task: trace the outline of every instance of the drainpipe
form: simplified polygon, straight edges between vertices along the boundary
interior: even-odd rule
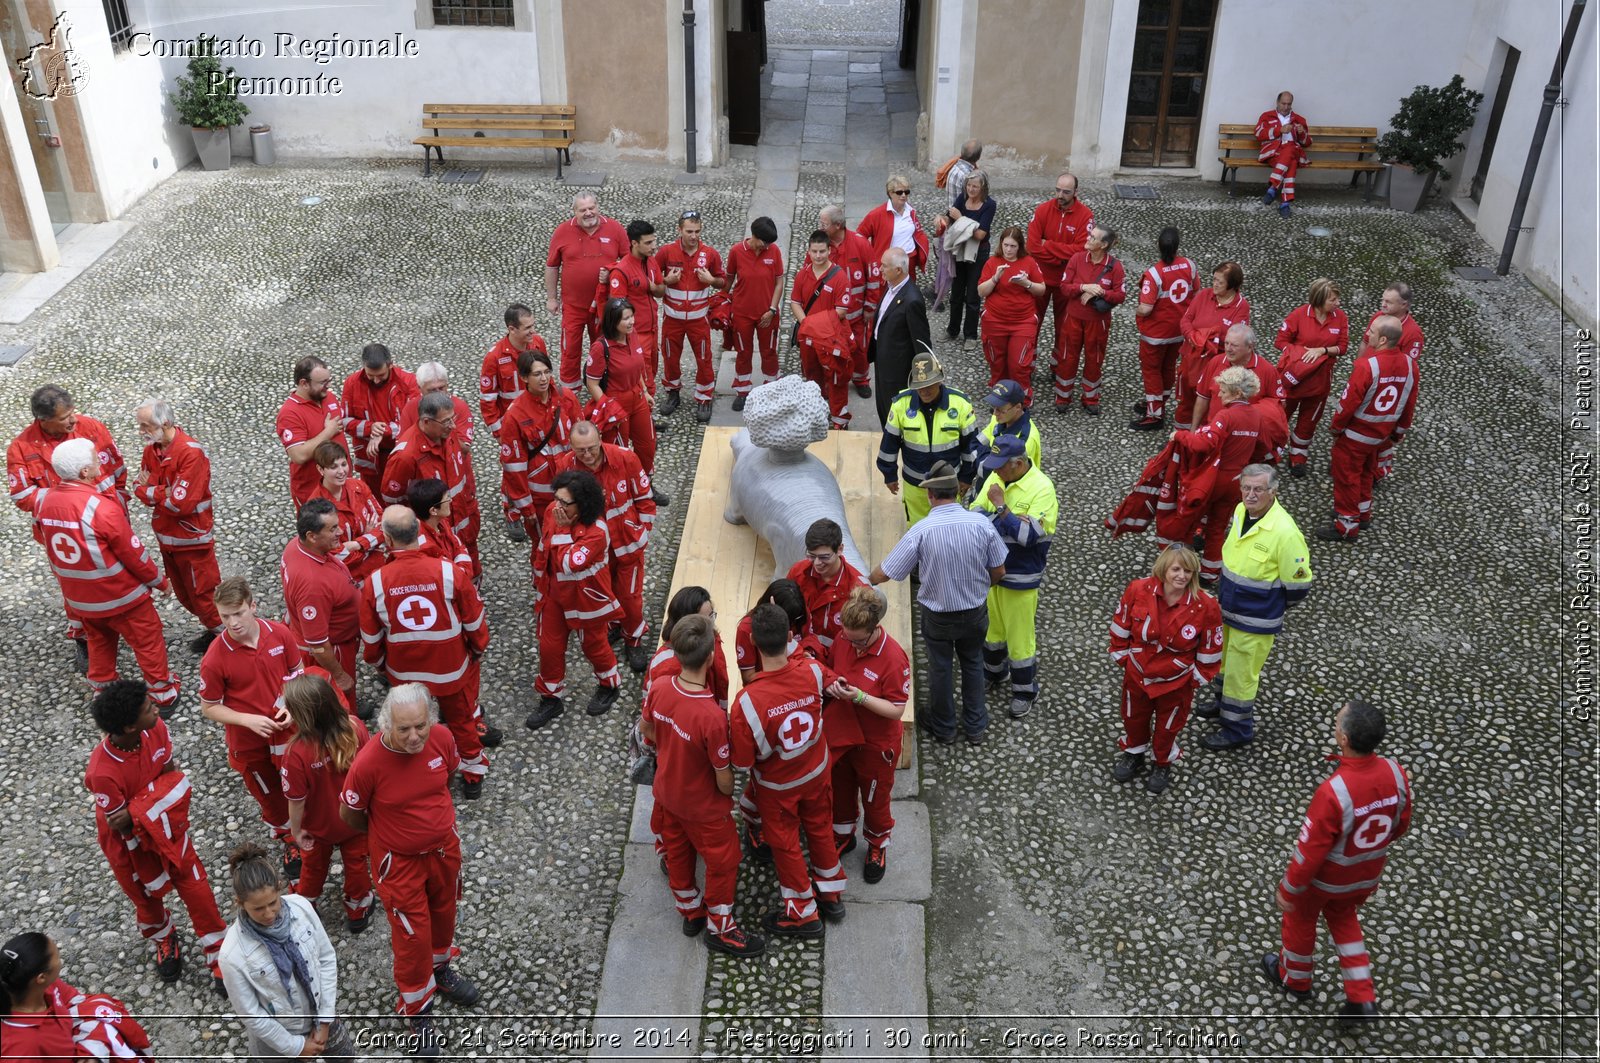
[[[684,32],[685,132],[686,172],[692,174],[696,172],[697,147],[696,142],[696,122],[695,21],[694,0],[684,0],[682,20]]]
[[[1560,49],[1554,63],[1550,80],[1544,88],[1542,108],[1536,124],[1518,192],[1508,224],[1507,232],[1496,271],[1501,276],[1508,274],[1531,192],[1539,160],[1554,110],[1560,97],[1565,65],[1576,36],[1586,4],[1586,0],[1573,0]]]

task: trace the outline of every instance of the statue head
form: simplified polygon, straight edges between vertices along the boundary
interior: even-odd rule
[[[775,450],[802,451],[811,444],[826,439],[829,425],[829,408],[817,384],[795,375],[788,375],[765,383],[750,392],[744,414],[751,441],[757,446]]]

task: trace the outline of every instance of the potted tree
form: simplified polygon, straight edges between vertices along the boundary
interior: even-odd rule
[[[215,55],[215,36],[200,35],[188,64],[187,75],[177,77],[177,91],[167,94],[180,121],[190,126],[193,140],[203,168],[207,170],[228,169],[231,162],[230,127],[240,125],[250,109],[239,100],[236,75],[232,66],[224,68]]]
[[[1470,129],[1483,94],[1466,88],[1462,76],[1457,74],[1443,87],[1417,86],[1409,96],[1400,99],[1400,109],[1391,120],[1391,130],[1378,139],[1378,155],[1389,164],[1389,195],[1391,208],[1414,213],[1431,190],[1435,177],[1446,180],[1452,175],[1442,164],[1463,150],[1462,139]]]

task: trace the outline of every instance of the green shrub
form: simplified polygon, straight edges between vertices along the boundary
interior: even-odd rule
[[[224,128],[240,124],[250,110],[238,97],[236,73],[231,66],[224,68],[215,55],[215,36],[200,35],[188,64],[188,75],[177,77],[177,92],[167,93],[180,121],[192,127],[210,129]]]
[[[1443,161],[1452,158],[1463,149],[1462,139],[1472,126],[1476,110],[1483,97],[1481,92],[1466,89],[1461,75],[1457,73],[1445,87],[1417,86],[1410,95],[1400,100],[1400,108],[1391,120],[1391,130],[1378,139],[1379,154],[1384,160],[1409,165],[1420,173],[1436,172],[1441,180],[1448,180],[1451,175],[1442,165]]]

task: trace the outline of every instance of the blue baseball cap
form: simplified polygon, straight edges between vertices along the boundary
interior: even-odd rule
[[[1012,404],[1022,404],[1026,402],[1026,396],[1024,390],[1016,381],[1008,379],[1002,379],[985,396],[985,400],[990,406],[995,407]]]
[[[994,473],[1010,459],[1026,456],[1026,447],[1023,441],[1015,435],[1004,434],[996,436],[987,453],[983,458],[980,464],[981,471],[986,474]]]

